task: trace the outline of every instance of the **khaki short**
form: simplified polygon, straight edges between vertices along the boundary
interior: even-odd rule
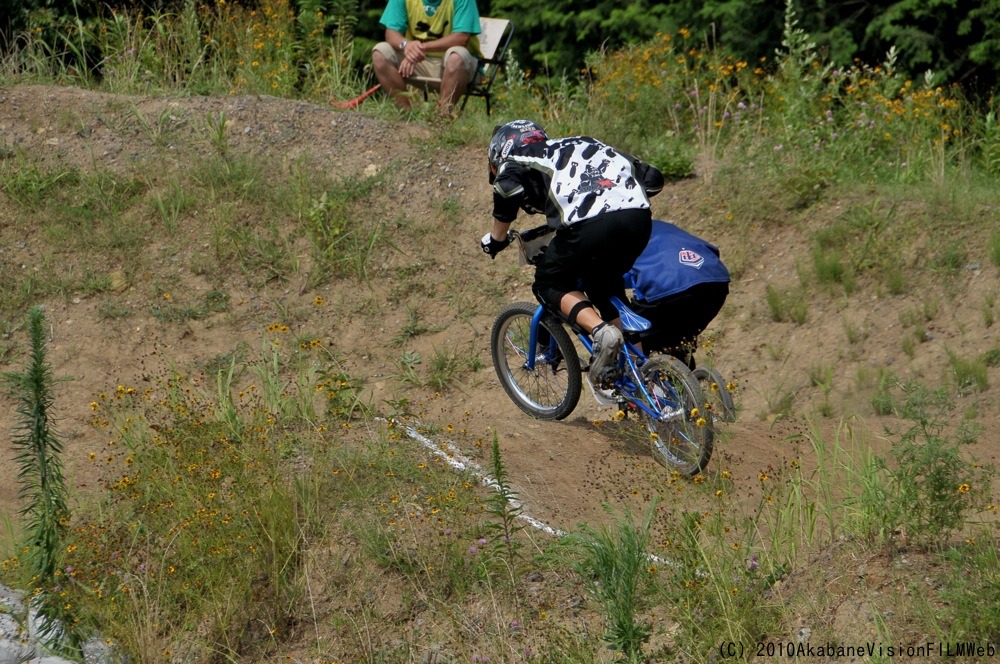
[[[455,46],[448,49],[442,58],[436,57],[429,57],[415,66],[414,77],[438,79],[442,78],[444,61],[454,53],[460,56],[468,74],[470,81],[474,80],[477,72],[478,60],[467,48],[459,46]],[[380,42],[373,49],[381,54],[398,69],[403,57],[402,51],[394,48],[387,42]]]

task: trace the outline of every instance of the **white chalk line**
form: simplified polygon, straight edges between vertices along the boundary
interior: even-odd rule
[[[416,428],[393,421],[393,426],[399,426],[412,440],[416,441],[435,455],[457,470],[471,473],[485,486],[490,487],[499,492],[500,486],[479,464],[462,454],[460,450],[451,443],[445,441],[437,443],[419,432]],[[566,533],[549,525],[527,513],[526,509],[520,501],[508,501],[512,509],[517,511],[517,517],[537,529],[548,534],[563,537]]]
[[[376,419],[401,428],[409,438],[417,442],[446,463],[457,470],[470,473],[476,477],[482,484],[499,492],[501,486],[478,463],[467,457],[454,445],[446,440],[438,443],[422,434],[414,427],[402,424],[394,420],[387,420],[383,418]],[[566,532],[547,524],[529,514],[521,501],[512,500],[508,502],[513,510],[517,511],[516,518],[521,519],[536,529],[551,535],[559,537],[566,536]],[[647,553],[647,558],[654,563],[677,567],[678,563]]]

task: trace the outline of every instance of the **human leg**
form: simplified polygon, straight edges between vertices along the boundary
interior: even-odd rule
[[[603,321],[599,313],[591,304],[579,287],[581,274],[586,263],[586,256],[581,250],[581,228],[571,227],[558,230],[547,248],[536,260],[535,279],[532,288],[533,292],[538,300],[552,309],[560,312],[573,324],[588,332]]]
[[[405,96],[406,86],[405,81],[399,72],[399,66],[402,60],[402,53],[395,49],[387,42],[381,42],[372,49],[372,62],[374,73],[382,88],[400,106],[406,108],[410,106],[410,100]]]
[[[610,303],[613,296],[625,302],[626,298],[623,276],[629,270],[648,242],[651,230],[651,216],[648,210],[625,210],[604,215],[587,225],[584,250],[589,257],[585,267],[583,289],[604,320],[612,320],[618,317],[617,309]]]
[[[450,114],[453,107],[465,92],[475,75],[478,61],[465,47],[451,47],[446,52],[442,63],[440,96],[438,102],[439,111],[446,114]]]
[[[469,79],[464,66],[459,56],[453,54],[445,58],[442,74],[440,94],[438,102],[438,110],[444,114],[449,114],[454,106],[468,87]]]
[[[536,275],[533,290],[539,300],[558,310],[575,326],[589,333],[593,342],[591,362],[587,377],[597,386],[606,385],[609,381],[612,367],[625,340],[619,328],[605,320],[578,286],[596,246],[595,238],[600,236],[600,229],[594,230],[593,224],[582,223],[558,231],[536,265]]]
[[[652,302],[632,301],[635,312],[651,321],[652,328],[640,336],[645,350],[666,352],[686,361],[690,360],[697,345],[699,336],[719,313],[728,295],[729,289],[728,283],[711,282],[698,284],[684,291]]]

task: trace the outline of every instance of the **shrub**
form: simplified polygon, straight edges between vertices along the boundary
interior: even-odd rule
[[[859,476],[865,479],[855,514],[865,535],[884,544],[905,541],[926,548],[939,548],[945,545],[951,533],[964,527],[969,515],[982,511],[990,499],[992,470],[972,463],[963,456],[960,448],[975,441],[976,429],[964,420],[948,435],[950,428],[944,416],[955,407],[945,390],[929,391],[921,385],[910,383],[901,385],[903,400],[897,406],[898,414],[911,424],[895,433],[888,457],[872,456]]]

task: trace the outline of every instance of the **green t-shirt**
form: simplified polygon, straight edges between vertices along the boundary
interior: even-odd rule
[[[428,18],[432,18],[445,3],[454,4],[454,14],[452,25],[446,28],[444,35],[454,32],[460,32],[476,35],[481,32],[478,8],[475,0],[422,0],[423,8]],[[414,30],[417,26],[410,23],[407,12],[407,0],[389,0],[379,22],[386,28],[397,31],[405,35],[414,36]],[[413,23],[419,22],[421,18],[417,17]]]

